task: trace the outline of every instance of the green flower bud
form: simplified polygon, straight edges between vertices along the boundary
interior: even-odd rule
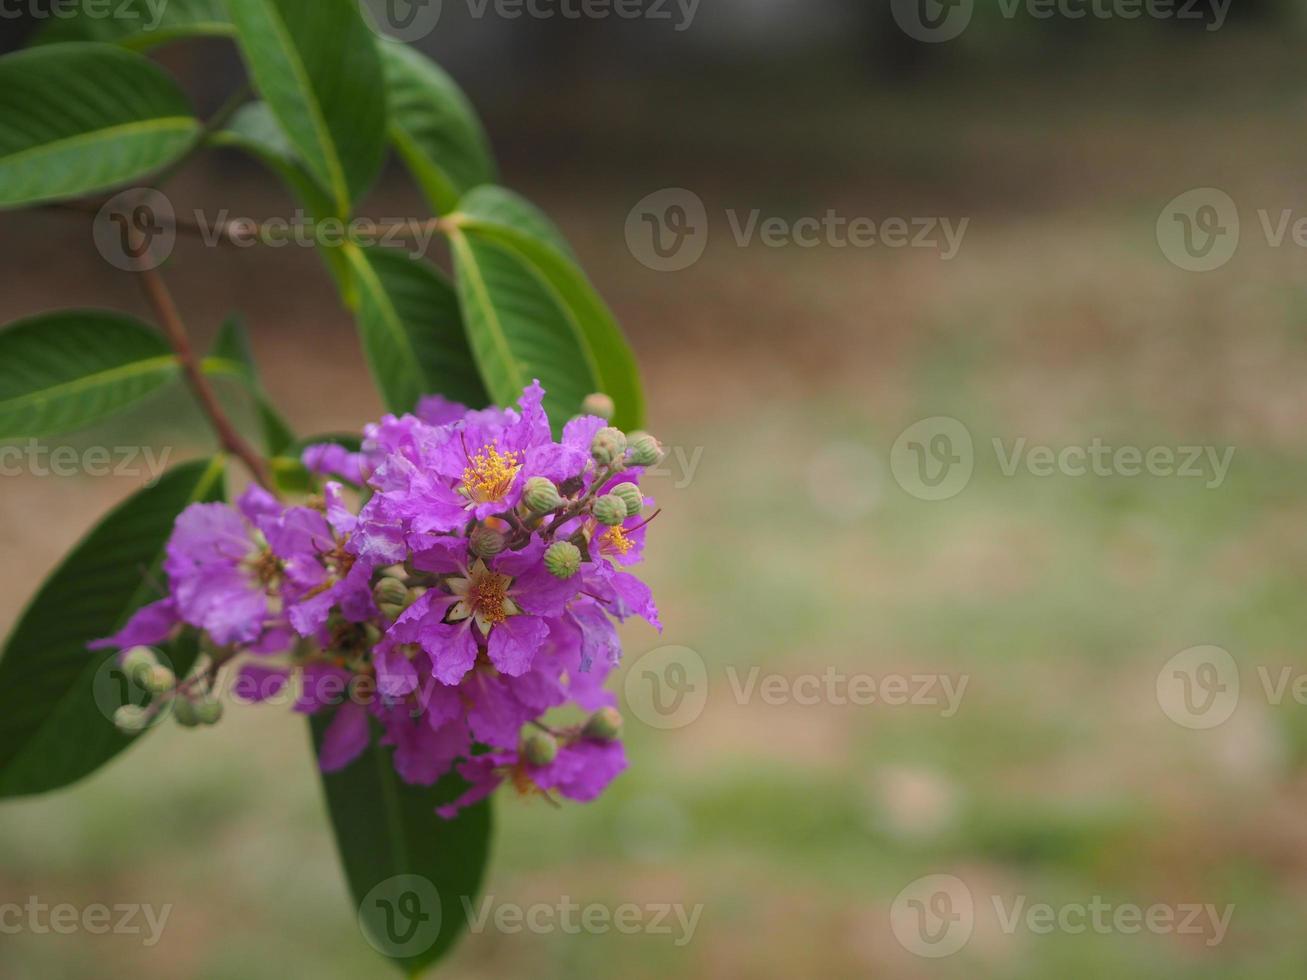
[[[391,577],[383,577],[374,585],[373,596],[379,606],[392,605],[403,607],[408,597],[408,588],[401,580]]]
[[[645,432],[633,433],[629,441],[630,454],[629,460],[632,465],[643,467],[655,466],[663,459],[664,449],[657,439]]]
[[[563,505],[564,501],[555,484],[546,477],[532,477],[526,483],[523,496],[523,500],[532,511],[538,514],[546,514],[554,511]]]
[[[565,541],[558,541],[549,546],[544,556],[544,562],[548,571],[557,578],[566,580],[574,576],[579,570],[582,558],[580,550],[572,543]]]
[[[473,553],[484,558],[490,558],[503,552],[508,544],[505,536],[495,529],[482,525],[473,530],[470,540],[470,546]]]
[[[128,678],[144,687],[146,672],[158,664],[156,652],[149,647],[139,646],[131,649],[125,654],[121,662],[122,669]]]
[[[619,739],[623,723],[622,715],[613,707],[604,707],[591,716],[584,727],[583,734],[586,738],[598,741],[610,742]]]
[[[173,716],[182,727],[189,728],[197,727],[200,723],[197,709],[195,704],[187,698],[179,697],[173,701]]]
[[[608,466],[621,461],[627,447],[627,440],[625,435],[621,430],[611,427],[605,427],[597,432],[592,442],[591,449],[591,454],[595,461],[602,466]]]
[[[539,732],[526,739],[523,746],[523,754],[530,764],[536,766],[546,766],[550,764],[557,758],[559,747],[556,739],[550,734],[543,732]]]
[[[128,704],[120,707],[115,711],[113,720],[116,727],[125,734],[135,734],[145,730],[149,726],[150,715],[147,709],[139,706]]]
[[[175,687],[177,679],[172,669],[159,664],[157,664],[142,671],[137,682],[153,695],[160,695],[170,691]]]
[[[195,705],[196,714],[200,723],[206,725],[216,725],[222,717],[224,709],[222,702],[210,696],[206,696]]]
[[[627,482],[618,485],[611,491],[611,495],[619,498],[626,504],[626,516],[631,517],[640,514],[644,505],[643,495],[636,484]]]
[[[593,515],[598,522],[607,526],[614,526],[619,525],[628,517],[626,500],[615,494],[609,494],[597,499],[593,506]]]
[[[597,416],[609,421],[616,412],[615,404],[612,398],[602,393],[595,393],[586,397],[582,404],[582,414]]]

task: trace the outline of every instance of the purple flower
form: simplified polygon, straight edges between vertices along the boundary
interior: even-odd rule
[[[581,739],[563,745],[553,762],[545,766],[534,766],[515,751],[492,753],[474,757],[459,765],[458,771],[469,784],[469,789],[452,803],[436,809],[443,819],[452,819],[463,809],[485,798],[506,780],[510,780],[521,794],[557,792],[563,796],[581,802],[588,802],[598,797],[628,765],[621,742],[603,742]]]

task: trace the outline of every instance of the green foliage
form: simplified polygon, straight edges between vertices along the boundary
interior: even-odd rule
[[[398,778],[388,750],[379,744],[379,732],[374,732],[373,746],[344,770],[321,777],[344,870],[356,906],[364,918],[375,921],[379,910],[363,906],[375,887],[398,875],[419,875],[434,885],[440,901],[440,932],[430,947],[412,956],[396,956],[392,960],[412,977],[447,953],[464,929],[467,917],[462,899],[470,900],[479,893],[489,852],[492,820],[488,800],[465,809],[449,822],[434,815],[435,806],[452,801],[464,788],[461,780],[448,777],[432,788],[409,785]],[[331,715],[319,714],[310,719],[315,747],[320,749]]]
[[[452,242],[462,301],[474,352],[492,395],[502,401],[537,376],[551,395],[546,405],[556,423],[577,411],[584,396],[597,390],[613,396],[617,409],[613,424],[629,430],[643,425],[644,399],[633,355],[611,313],[577,266],[563,237],[546,217],[524,200],[501,187],[485,186],[472,191],[459,205]]]
[[[0,208],[26,205],[95,192],[142,178],[179,158],[194,142],[200,129],[181,90],[164,71],[140,55],[107,45],[71,43],[36,48],[0,58]]]
[[[390,137],[434,209],[442,215],[454,210],[462,194],[481,184],[493,183],[497,174],[485,134],[467,98],[448,75],[420,52],[399,43],[381,42],[380,47],[385,70],[390,103]]]
[[[41,315],[20,321],[0,331],[0,439],[63,433],[101,421],[147,397],[179,374],[179,363],[168,345],[160,335],[130,316],[102,311],[70,311]]]
[[[308,169],[328,193],[338,216],[346,216],[375,178],[383,162],[386,107],[384,76],[373,33],[363,19],[356,0],[227,0],[240,44],[254,83]]]
[[[556,430],[597,390],[614,397],[618,426],[637,427],[644,401],[630,348],[557,227],[527,202],[494,184],[496,169],[485,133],[465,95],[443,71],[418,51],[377,37],[366,25],[356,0],[169,0],[157,20],[95,16],[84,0],[75,16],[53,20],[30,50],[0,58],[0,208],[56,202],[143,181],[203,148],[236,149],[255,158],[285,182],[311,222],[348,221],[394,147],[436,215],[428,225],[450,238],[455,283],[424,259],[358,240],[314,238],[357,328],[370,369],[390,411],[410,412],[424,395],[437,394],[474,407],[513,403],[532,379],[541,379]],[[223,499],[224,465],[221,457],[180,467],[109,514],[43,585],[0,656],[0,796],[26,795],[62,787],[92,772],[130,744],[95,697],[96,679],[109,669],[108,653],[92,654],[87,644],[117,632],[134,611],[160,594],[162,553],[177,516],[191,502]],[[208,355],[194,365],[184,342],[174,351],[162,334],[126,315],[72,310],[33,317],[0,331],[0,439],[61,433],[100,422],[182,376],[202,388],[209,379],[228,379],[252,402],[266,461],[253,458],[204,390],[202,397],[226,445],[278,491],[295,497],[321,490],[298,457],[310,440],[298,440],[263,388],[244,323],[235,315],[225,323]],[[326,800],[356,906],[381,882],[410,873],[430,880],[446,900],[436,942],[417,953],[396,952],[390,958],[407,971],[418,971],[444,955],[464,928],[465,906],[480,887],[489,848],[491,813],[485,802],[444,823],[432,810],[466,788],[456,775],[430,790],[401,783],[378,733],[369,752],[343,772],[324,777]],[[230,35],[242,54],[258,98],[202,128],[183,93],[161,68],[138,53],[178,38]],[[178,671],[189,669],[198,651],[188,633],[164,650]],[[167,316],[157,281],[150,292],[157,314]],[[316,717],[312,727],[319,742],[328,719]]]
[[[160,597],[157,588],[164,548],[177,515],[192,502],[223,499],[224,464],[221,459],[194,462],[173,469],[156,486],[140,491],[105,518],[48,579],[17,624],[0,658],[0,797],[34,794],[63,787],[97,770],[133,741],[119,732],[95,697],[95,677],[111,653],[88,651],[89,640],[112,635],[140,607]],[[196,651],[179,647],[168,652],[176,670],[188,669]]]
[[[457,299],[451,285],[431,266],[402,254],[351,247],[347,250],[360,292],[359,325],[371,369],[390,411],[401,413],[413,410],[422,395],[436,393],[474,407],[483,407],[489,400],[475,369],[461,323]]]

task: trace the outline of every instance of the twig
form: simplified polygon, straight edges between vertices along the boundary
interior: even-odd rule
[[[258,482],[265,488],[275,493],[275,485],[265,461],[241,435],[227,417],[211,386],[201,371],[175,303],[158,271],[143,266],[137,271],[142,288],[160,326],[177,356],[189,385],[214,429],[224,449],[241,460]]]

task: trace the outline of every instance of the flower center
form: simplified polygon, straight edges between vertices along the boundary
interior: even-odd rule
[[[512,451],[502,454],[493,443],[484,447],[471,457],[463,473],[460,491],[476,504],[502,500],[508,494],[521,467],[520,454]]]
[[[601,551],[613,552],[623,556],[629,553],[634,546],[634,542],[629,539],[621,526],[613,526],[605,531],[600,538],[600,545]]]
[[[476,615],[493,625],[501,624],[510,614],[506,608],[507,592],[511,581],[508,577],[488,572],[484,577],[472,584],[468,593],[468,601]]]

